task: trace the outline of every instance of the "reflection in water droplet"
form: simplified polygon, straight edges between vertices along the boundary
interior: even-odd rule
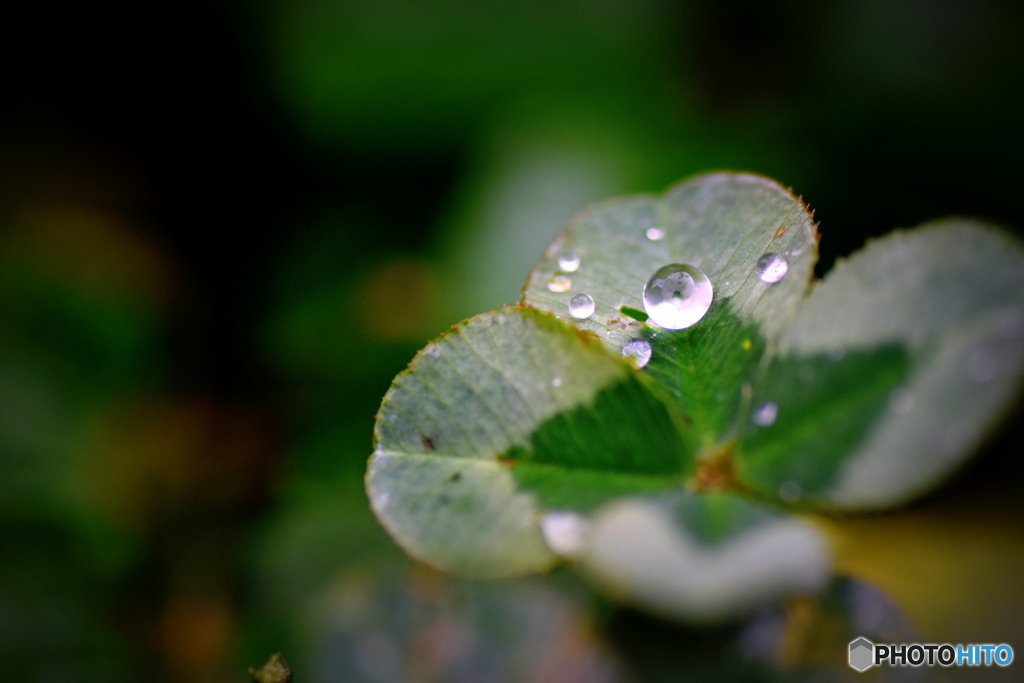
[[[766,402],[756,409],[753,413],[751,419],[754,424],[761,427],[767,427],[772,425],[776,420],[778,413],[778,407],[776,403],[772,402]]]
[[[580,262],[579,257],[574,254],[570,253],[559,258],[559,266],[563,271],[570,272],[574,272],[579,268]]]
[[[561,386],[562,384],[562,379],[559,377],[554,377],[551,381],[551,385],[556,388]]]
[[[756,266],[760,279],[765,282],[770,284],[780,282],[788,272],[789,266],[788,262],[784,256],[774,253],[765,253],[758,261]]]
[[[569,303],[569,311],[572,316],[576,318],[587,318],[592,315],[595,309],[595,303],[592,297],[586,294],[578,294],[573,296]]]
[[[557,274],[549,280],[548,285],[549,290],[553,292],[564,292],[569,290],[572,284],[571,279],[563,274]]]
[[[662,327],[670,329],[684,329],[693,325],[702,318],[710,307],[713,296],[713,289],[710,281],[705,274],[695,267],[684,264],[671,264],[661,268],[654,273],[644,287],[643,298],[644,307],[652,322]]]
[[[656,241],[663,239],[665,237],[665,233],[662,229],[655,227],[651,227],[646,230],[646,236],[649,240]]]
[[[798,502],[802,495],[802,488],[800,484],[793,480],[788,480],[780,485],[778,493],[780,498],[785,502],[790,503],[794,503]]]
[[[986,350],[975,350],[969,354],[967,361],[967,370],[969,375],[975,382],[982,383],[986,383],[994,379],[998,373],[999,369],[999,362],[995,355]]]
[[[891,411],[897,415],[905,415],[911,412],[915,406],[916,400],[913,394],[907,389],[899,386],[890,393],[888,404]]]
[[[544,515],[540,522],[541,532],[545,542],[556,555],[567,557],[577,556],[583,550],[589,525],[588,521],[579,514],[568,511],[553,511]]]
[[[633,358],[638,368],[643,368],[650,360],[652,353],[650,345],[646,340],[640,339],[634,339],[627,342],[622,349],[622,356],[628,359]]]

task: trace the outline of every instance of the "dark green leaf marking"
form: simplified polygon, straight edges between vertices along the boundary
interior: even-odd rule
[[[826,355],[775,358],[758,381],[749,405],[751,416],[761,405],[775,404],[778,412],[771,426],[759,426],[748,416],[741,421],[741,436],[735,447],[737,477],[745,484],[771,492],[790,481],[797,483],[803,496],[819,493],[835,480],[847,456],[863,442],[880,413],[887,408],[892,390],[904,380],[911,368],[911,357],[905,349],[894,344],[873,350],[847,352],[840,360]]]

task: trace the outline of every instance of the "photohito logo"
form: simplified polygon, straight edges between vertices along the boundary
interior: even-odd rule
[[[850,642],[848,658],[849,665],[858,672],[862,672],[873,666],[922,666],[995,666],[1005,667],[1012,663],[1014,655],[1012,647],[1006,644],[956,644],[875,644],[862,636]]]
[[[850,643],[849,650],[849,665],[858,671],[862,672],[869,668],[873,665],[874,651],[874,644],[861,636]]]

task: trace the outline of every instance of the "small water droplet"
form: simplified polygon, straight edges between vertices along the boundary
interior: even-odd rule
[[[969,355],[967,361],[967,370],[969,375],[975,382],[982,383],[986,383],[992,380],[997,376],[999,369],[999,362],[995,355],[988,351],[983,349],[972,351]]]
[[[670,264],[659,269],[653,274],[644,287],[643,296],[644,307],[652,322],[662,327],[670,329],[685,329],[697,323],[706,313],[710,307],[713,296],[713,289],[710,281],[705,274],[695,267],[685,264]]]
[[[553,387],[560,387],[562,384],[562,380],[561,378],[556,376],[551,381],[552,388]]]
[[[754,424],[761,427],[767,427],[773,425],[778,415],[778,407],[776,403],[772,402],[766,402],[756,409],[754,411],[751,418]]]
[[[439,358],[440,354],[440,347],[435,344],[431,344],[426,348],[425,353],[432,358]]]
[[[570,278],[563,274],[556,274],[549,280],[548,285],[549,290],[553,292],[563,292],[568,291],[571,287],[572,283]]]
[[[556,555],[566,557],[578,556],[584,547],[589,526],[589,522],[579,514],[568,511],[554,511],[546,514],[541,518],[540,525],[541,532],[545,542]]]
[[[899,386],[890,393],[888,404],[891,411],[897,415],[905,415],[911,412],[915,406],[916,400],[913,394],[907,389]]]
[[[784,256],[774,253],[765,253],[758,261],[756,266],[760,279],[765,282],[771,284],[780,282],[788,272],[789,266],[788,262]]]
[[[652,353],[650,344],[645,339],[634,339],[627,342],[622,349],[622,356],[628,359],[633,358],[638,368],[643,368],[650,360]]]
[[[646,236],[649,240],[654,241],[659,241],[665,237],[665,231],[657,227],[651,227],[646,230]]]
[[[780,498],[785,502],[790,503],[795,503],[799,501],[802,496],[802,488],[800,484],[793,480],[787,480],[780,485],[778,493]]]
[[[587,318],[592,315],[595,309],[595,303],[592,297],[586,294],[578,294],[573,296],[569,303],[569,312],[573,317],[582,319]]]
[[[561,269],[566,272],[574,272],[579,268],[580,260],[577,255],[571,253],[561,256],[558,262]]]

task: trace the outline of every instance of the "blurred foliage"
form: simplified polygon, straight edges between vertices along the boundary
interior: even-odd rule
[[[417,347],[464,316],[517,299],[524,274],[565,219],[588,202],[620,193],[656,190],[692,172],[730,167],[764,173],[806,192],[824,225],[821,272],[872,235],[946,214],[974,215],[1021,228],[1024,216],[1017,189],[1024,93],[1016,84],[1024,63],[1024,8],[1010,0],[788,2],[523,2],[279,0],[207,3],[187,0],[172,7],[110,3],[59,9],[24,2],[12,9],[1,53],[7,94],[0,118],[0,618],[0,659],[11,679],[30,681],[236,681],[280,649],[302,680],[546,680],[516,657],[543,638],[552,662],[589,681],[635,669],[635,644],[659,643],[669,671],[680,641],[725,658],[718,635],[680,633],[660,622],[614,614],[577,587],[462,585],[408,564],[368,513],[361,480],[378,399]],[[967,623],[1006,624],[992,636],[1013,643],[1017,601],[975,600],[977,579],[994,591],[1015,585],[1020,509],[1010,483],[1022,474],[1014,432],[993,443],[963,486],[906,513],[849,526],[849,571],[889,590],[922,632],[961,637]],[[951,496],[972,512],[953,526],[941,512]],[[974,538],[970,563],[958,547]]]

